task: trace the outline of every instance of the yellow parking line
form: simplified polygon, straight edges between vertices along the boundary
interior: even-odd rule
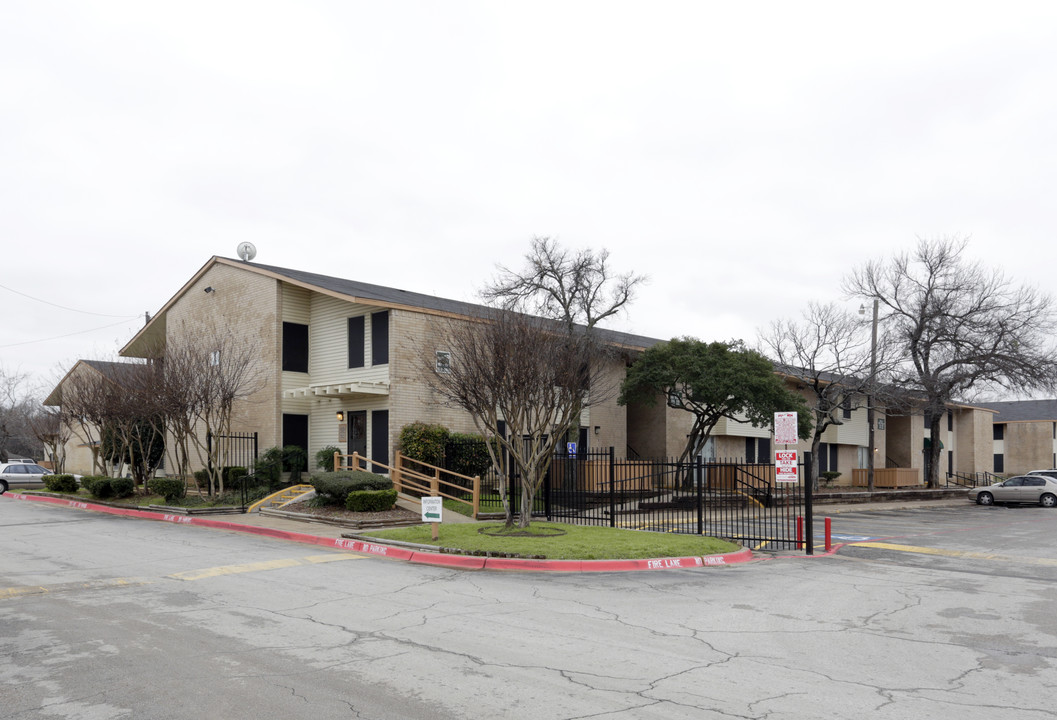
[[[23,586],[7,588],[0,588],[0,600],[29,595],[41,595],[72,590],[105,588],[149,584],[148,580],[129,578],[116,578],[114,579],[66,583],[43,586]]]
[[[303,558],[294,558],[224,566],[179,572],[166,576],[173,579],[188,581],[235,574],[272,570],[314,564],[363,559],[367,556],[346,554],[321,555],[307,556]]]
[[[877,542],[857,542],[848,544],[857,547],[866,547],[904,552],[961,558],[1004,561],[1025,564],[1049,566],[1057,566],[1057,559],[1025,557],[1014,557],[990,553],[950,550],[945,549]]]

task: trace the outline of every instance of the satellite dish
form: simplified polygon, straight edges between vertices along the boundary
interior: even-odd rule
[[[254,259],[256,255],[256,248],[251,242],[241,242],[237,248],[237,254],[244,262],[248,262]]]

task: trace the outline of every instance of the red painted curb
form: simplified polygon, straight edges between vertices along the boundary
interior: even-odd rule
[[[465,569],[479,570],[485,567],[486,558],[478,556],[471,556],[444,554],[429,552],[415,552],[409,560],[415,563]]]
[[[324,537],[226,521],[221,521],[176,514],[120,508],[52,497],[6,493],[14,499],[43,502],[116,515],[180,524],[186,524],[240,532],[375,555],[422,564],[463,569],[474,569],[567,572],[597,572],[642,571],[720,566],[750,561],[754,558],[748,547],[732,553],[706,556],[625,560],[557,560],[468,556],[414,551],[384,544],[345,539]]]

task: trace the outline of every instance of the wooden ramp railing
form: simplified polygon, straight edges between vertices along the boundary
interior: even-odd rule
[[[397,492],[410,502],[421,505],[420,498],[424,496],[441,497],[468,506],[472,519],[477,519],[480,509],[480,498],[481,482],[479,476],[470,477],[406,457],[398,451],[392,466],[356,454],[346,455],[334,453],[334,470],[356,470],[375,471],[382,470],[389,475]],[[472,497],[468,500],[464,497],[468,492]]]

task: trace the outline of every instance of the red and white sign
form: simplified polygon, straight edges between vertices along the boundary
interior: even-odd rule
[[[797,444],[798,440],[798,420],[796,412],[778,412],[774,414],[775,444]]]
[[[798,482],[798,462],[797,451],[793,450],[775,451],[776,482],[783,483],[794,483]]]

